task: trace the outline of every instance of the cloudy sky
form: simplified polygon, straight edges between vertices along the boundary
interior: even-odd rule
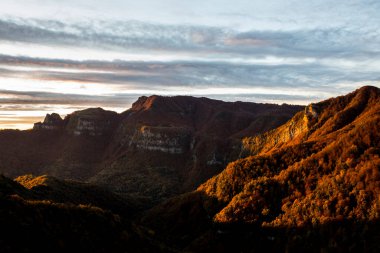
[[[243,101],[304,104],[347,93],[363,85],[380,86],[380,0],[264,0],[188,0],[109,0],[105,1],[85,0],[0,0],[0,128],[29,128],[33,122],[41,120],[46,113],[55,111],[64,115],[77,109],[99,106],[120,112],[126,110],[138,96],[155,94],[204,96],[231,101]]]

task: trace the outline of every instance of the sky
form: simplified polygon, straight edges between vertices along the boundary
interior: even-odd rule
[[[138,0],[109,0],[105,1],[85,0],[0,0],[0,128],[31,128],[33,123],[42,120],[46,113],[57,112],[64,116],[73,111],[91,107],[99,107],[120,112],[127,110],[138,97],[144,95],[183,95],[202,96],[229,101],[246,101],[264,103],[274,103],[307,104],[350,92],[364,85],[380,86],[380,0],[267,0],[263,1],[253,0]]]

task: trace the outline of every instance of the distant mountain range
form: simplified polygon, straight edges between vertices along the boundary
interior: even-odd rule
[[[8,177],[18,177],[13,180],[3,176],[0,179],[0,225],[3,230],[19,231],[0,238],[0,246],[8,252],[42,249],[66,252],[75,248],[75,243],[81,243],[81,250],[89,249],[95,252],[354,252],[380,252],[380,88],[365,86],[349,94],[303,107],[298,106],[245,103],[241,102],[229,103],[205,98],[152,96],[139,98],[130,109],[120,114],[95,108],[72,113],[63,119],[57,114],[48,115],[43,122],[35,124],[34,130],[25,131],[5,130],[0,132],[0,171]],[[32,238],[27,236],[29,232],[34,233]]]
[[[209,99],[182,96],[172,97],[152,96],[139,98],[130,109],[120,114],[98,108],[92,108],[72,113],[63,119],[56,113],[48,114],[43,122],[35,123],[33,130],[23,131],[8,130],[0,132],[0,172],[7,176],[14,177],[26,174],[49,175],[64,179],[71,179],[90,182],[102,185],[122,195],[131,195],[145,200],[149,203],[154,203],[183,192],[195,189],[198,185],[219,172],[230,162],[238,158],[241,151],[241,137],[265,132],[284,123],[303,107],[288,105],[261,104],[238,102],[232,103]]]

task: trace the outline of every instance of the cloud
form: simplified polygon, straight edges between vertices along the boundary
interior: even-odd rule
[[[80,110],[91,107],[100,107],[121,112],[129,108],[133,102],[137,99],[138,95],[132,94],[101,96],[85,95],[44,92],[22,91],[0,90],[0,128],[16,128],[27,129],[32,127],[34,123],[43,120],[43,117],[48,113],[56,112],[64,116],[77,110]]]
[[[121,92],[131,89],[160,90],[172,87],[199,89],[206,87],[248,87],[297,88],[310,89],[318,87],[324,90],[334,90],[334,83],[342,82],[375,81],[380,79],[378,69],[366,70],[355,68],[348,71],[346,67],[342,68],[333,64],[323,64],[315,62],[304,64],[288,64],[284,63],[272,65],[262,64],[247,64],[216,62],[188,61],[158,62],[101,61],[78,61],[46,59],[38,59],[22,57],[14,57],[1,55],[0,60],[0,65],[6,65],[0,69],[0,76],[46,81],[75,82],[85,84],[97,83],[115,87]],[[12,68],[12,66],[23,66],[25,69]]]
[[[99,96],[58,93],[46,92],[24,91],[4,90],[0,90],[0,108],[4,108],[6,106],[9,110],[13,108],[15,110],[33,110],[32,108],[28,108],[22,105],[64,105],[76,107],[77,106],[88,106],[92,107],[103,106],[109,108],[115,107],[116,108],[123,108],[128,109],[135,100],[139,95],[137,94],[116,94],[105,96],[97,95]]]
[[[377,26],[369,26],[354,30],[347,26],[331,28],[318,28],[308,29],[300,28],[289,31],[265,31],[253,30],[241,32],[228,28],[200,26],[176,25],[162,25],[133,21],[124,22],[110,21],[98,21],[91,23],[67,23],[51,20],[35,20],[11,19],[9,20],[0,20],[0,37],[2,41],[31,43],[42,45],[71,47],[80,48],[89,48],[129,52],[139,49],[143,49],[147,52],[167,52],[174,55],[183,52],[198,57],[213,59],[235,57],[245,58],[274,56],[279,57],[295,57],[299,58],[312,57],[319,59],[324,57],[347,58],[362,58],[374,53],[379,57],[380,53],[377,46],[380,42],[380,32]]]
[[[295,89],[309,91],[314,94],[330,93],[335,94],[349,90],[343,90],[336,85],[364,82],[378,82],[380,69],[380,31],[375,24],[353,30],[351,25],[335,27],[304,28],[300,26],[292,30],[249,30],[242,32],[231,28],[174,24],[169,25],[132,21],[116,21],[70,22],[51,20],[10,18],[0,20],[0,41],[16,44],[16,51],[9,55],[0,55],[0,78],[41,81],[45,86],[54,85],[58,82],[64,87],[66,83],[79,83],[78,93],[89,91],[97,84],[107,87],[107,92],[114,90],[126,93],[130,90],[161,91],[172,91],[177,89],[179,93],[196,90],[201,91],[210,88],[252,88],[252,95],[257,88],[274,89]],[[100,58],[96,60],[72,59],[63,54],[56,58],[36,57],[28,56],[28,50],[33,53],[38,45],[46,45],[57,51],[61,48],[66,48],[74,53],[90,48],[110,54],[114,52],[129,52],[141,56],[141,60],[132,60],[127,57],[111,60]],[[17,49],[17,42],[24,44]],[[168,56],[163,60],[158,60],[163,56]]]
[[[214,45],[217,41],[219,36],[223,35],[224,30],[219,28],[166,25],[157,25],[133,21],[125,22],[99,22],[90,23],[72,24],[51,20],[30,20],[19,19],[15,20],[0,20],[0,38],[5,41],[12,41],[33,43],[47,45],[58,45],[86,47],[120,50],[126,50],[136,48],[147,48],[153,50],[162,50],[166,49],[175,50],[193,49],[198,47]]]
[[[103,106],[121,111],[127,108],[140,95],[158,94],[206,95],[210,97],[232,101],[281,102],[306,103],[346,93],[364,84],[380,86],[380,30],[379,1],[373,0],[332,2],[327,0],[293,1],[270,0],[266,1],[246,0],[229,1],[221,0],[180,2],[174,0],[150,1],[114,0],[96,3],[88,0],[66,1],[60,2],[45,0],[43,6],[38,0],[18,1],[3,0],[0,6],[0,113],[25,113],[24,117],[35,117],[37,113],[59,110],[63,113],[90,106]]]

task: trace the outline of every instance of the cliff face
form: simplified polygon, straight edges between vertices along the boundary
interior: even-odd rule
[[[58,113],[47,114],[43,122],[39,122],[34,124],[33,130],[64,130],[68,133],[76,136],[83,135],[97,136],[106,135],[110,133],[114,130],[117,125],[119,119],[119,115],[115,112],[103,110],[102,108],[89,108],[89,109],[78,111],[68,115],[63,120]]]
[[[186,152],[190,147],[190,138],[191,134],[190,131],[184,128],[166,127],[157,127],[143,126],[138,130],[136,130],[134,135],[127,138],[130,140],[129,145],[139,150],[158,151],[165,153],[176,154],[182,154]]]
[[[1,247],[13,251],[73,251],[78,250],[96,252],[345,252],[379,252],[380,186],[380,88],[364,87],[355,92],[308,106],[278,127],[263,134],[260,130],[273,127],[273,121],[267,120],[277,115],[281,118],[296,107],[234,103],[184,97],[169,98],[153,96],[139,99],[133,108],[114,118],[113,114],[99,110],[77,112],[64,119],[64,131],[16,130],[0,131],[0,171],[15,175],[29,172],[55,174],[61,177],[87,179],[98,184],[68,181],[48,176],[22,176],[12,180],[0,175],[0,224],[5,233],[0,242]],[[235,160],[240,154],[240,137],[253,132],[245,152],[247,157]],[[184,194],[186,184],[195,186],[205,178],[206,173],[215,174],[195,190]],[[148,205],[175,195],[147,211]],[[79,121],[84,117],[91,122],[84,125]],[[134,197],[125,199],[114,192]],[[46,125],[51,124],[52,120],[46,119]],[[142,206],[147,212],[138,212]],[[130,220],[137,213],[137,220]],[[112,193],[99,185],[105,185]],[[83,131],[75,136],[74,131]],[[222,172],[216,172],[222,166]]]
[[[57,114],[48,114],[43,122],[36,123],[33,130],[23,131],[0,131],[0,172],[11,177],[32,173],[37,175],[46,174],[60,178],[68,179],[85,180],[94,175],[103,161],[106,150],[110,143],[112,134],[119,122],[120,115],[115,112],[107,111],[100,108],[92,108],[81,111],[74,112],[63,119]]]
[[[245,134],[263,132],[286,121],[297,111],[303,108],[297,106],[245,103],[241,102],[231,103],[203,98],[198,98],[182,96],[173,97],[150,96],[152,97],[140,97],[133,105],[131,109],[123,113],[121,123],[115,132],[112,144],[108,150],[108,165],[90,180],[92,182],[109,186],[121,194],[141,194],[145,197],[149,197],[156,201],[168,196],[175,192],[181,192],[195,188],[199,184],[219,171],[230,161],[237,158],[240,152],[240,138]],[[125,187],[125,181],[134,184],[129,178],[134,178],[147,187],[145,190],[150,194],[138,192],[130,187]],[[278,122],[267,121],[268,117],[276,118]],[[149,179],[143,175],[148,173],[152,174]]]
[[[62,178],[85,180],[105,186],[118,193],[125,195],[132,195],[147,199],[152,203],[185,191],[195,189],[198,185],[222,170],[225,165],[238,157],[241,149],[240,141],[242,137],[264,132],[285,122],[303,107],[298,106],[248,103],[238,102],[232,103],[209,99],[184,96],[170,97],[152,96],[139,98],[130,109],[120,114],[98,108],[94,108],[73,112],[62,120],[58,114],[47,115],[44,122],[36,124],[34,130],[22,132],[12,131],[0,133],[0,143],[6,143],[11,147],[0,152],[0,170],[11,177],[29,173],[46,174]]]
[[[269,153],[273,150],[284,147],[301,143],[307,140],[319,139],[320,136],[326,135],[332,133],[355,120],[364,110],[368,108],[368,104],[373,104],[379,90],[374,87],[364,87],[355,92],[342,96],[317,103],[308,105],[303,111],[298,113],[285,124],[273,130],[250,137],[244,138],[242,142],[242,156],[262,154]]]
[[[296,141],[289,139],[285,145],[278,145],[268,152],[273,146],[272,140],[263,144],[259,155],[248,157],[230,164],[223,172],[200,187],[199,190],[211,195],[228,204],[213,218],[218,222],[233,222],[237,221],[252,222],[257,222],[271,226],[302,226],[309,222],[322,224],[332,220],[347,218],[367,220],[376,218],[379,214],[378,206],[380,177],[378,171],[380,165],[379,154],[380,136],[378,130],[380,126],[380,89],[373,87],[364,87],[345,96],[327,100],[306,108],[303,118],[297,115],[285,125],[270,132],[278,134],[289,127],[289,122],[305,119],[305,130],[299,134],[303,137]],[[366,199],[367,203],[362,203],[362,198]],[[347,111],[351,112],[348,117]]]
[[[119,118],[119,115],[115,112],[103,110],[102,108],[92,108],[81,111],[78,111],[71,114],[66,117],[65,120],[67,122],[66,129],[69,133],[77,136],[80,135],[84,135],[97,136],[106,135],[112,133],[117,126]]]
[[[298,143],[305,139],[315,123],[318,121],[318,111],[321,110],[320,106],[315,104],[311,104],[306,106],[304,110],[298,113],[291,119],[285,124],[276,129],[251,137],[247,137],[242,140],[242,156],[253,155],[264,153],[276,148],[286,145]]]
[[[279,253],[287,247],[293,252],[304,251],[307,245],[309,252],[332,251],[361,251],[366,247],[365,251],[371,252],[378,244],[376,239],[379,224],[380,182],[380,89],[373,87],[364,87],[349,94],[307,106],[304,111],[298,113],[285,124],[265,134],[250,138],[251,142],[248,151],[253,154],[228,164],[223,171],[200,186],[196,191],[170,199],[149,211],[143,219],[146,225],[160,234],[164,234],[170,243],[176,242],[200,250],[212,245],[210,251],[216,251],[220,245],[228,245],[228,240],[235,240],[238,236],[240,244],[232,245],[233,251],[251,250],[254,245],[266,244],[265,248]],[[257,246],[258,252],[264,251]],[[371,247],[362,246],[367,243]]]

